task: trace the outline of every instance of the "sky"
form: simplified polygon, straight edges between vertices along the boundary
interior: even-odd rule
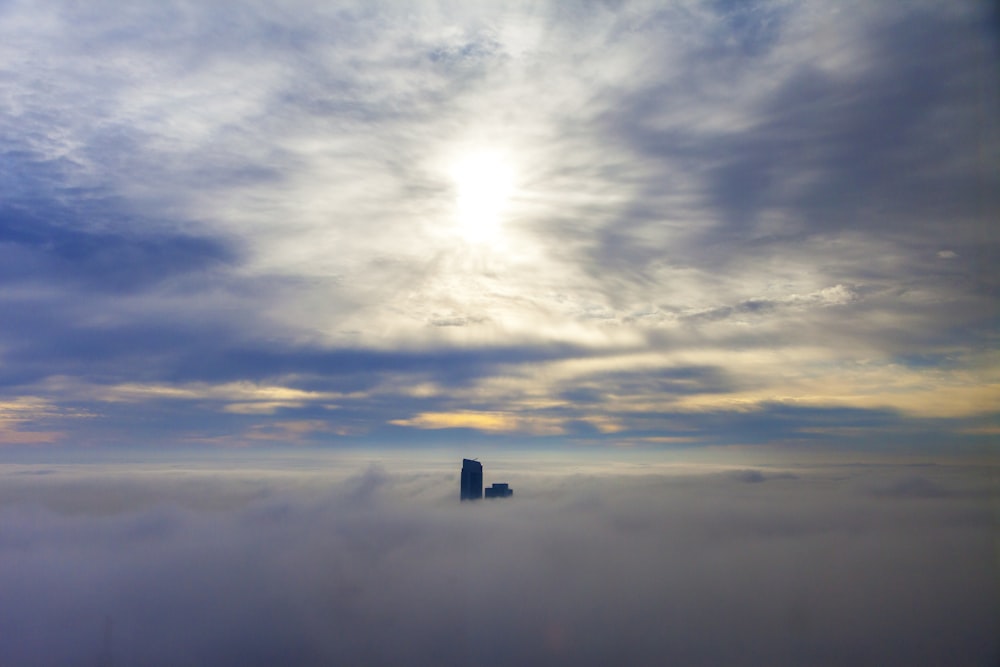
[[[412,446],[456,442],[562,447],[698,448],[735,446],[880,454],[907,451],[957,458],[981,457],[1000,432],[1000,359],[997,352],[1000,192],[1000,107],[996,12],[988,2],[360,2],[5,2],[0,8],[0,437],[4,447]]]

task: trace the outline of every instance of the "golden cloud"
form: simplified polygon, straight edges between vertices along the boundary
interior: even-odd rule
[[[454,412],[424,412],[407,419],[390,420],[391,424],[429,430],[463,428],[486,432],[507,433],[525,433],[535,435],[560,435],[565,432],[561,419],[549,417],[516,415],[511,413],[495,411],[458,411]]]

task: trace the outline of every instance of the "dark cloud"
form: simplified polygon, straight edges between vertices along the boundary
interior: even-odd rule
[[[997,658],[993,632],[999,611],[988,582],[994,569],[991,513],[981,492],[989,482],[973,469],[924,469],[920,478],[962,490],[962,494],[924,496],[921,512],[912,512],[909,497],[871,495],[865,487],[906,483],[913,471],[897,467],[735,471],[732,475],[678,473],[616,476],[548,473],[542,465],[487,462],[487,478],[504,475],[516,491],[510,501],[469,505],[456,502],[457,473],[437,462],[416,467],[392,459],[373,467],[318,457],[305,470],[292,463],[187,465],[61,466],[57,472],[35,480],[7,473],[0,501],[5,530],[0,541],[2,587],[0,660],[16,665],[96,665],[108,615],[112,620],[112,648],[116,664],[444,664],[602,664],[619,660],[638,665],[672,664],[986,664]],[[768,483],[743,484],[748,473]]]
[[[919,476],[914,476],[896,480],[888,485],[878,489],[876,493],[884,496],[918,498],[938,498],[950,495],[949,491],[937,483],[925,477]]]
[[[82,287],[117,292],[128,292],[146,289],[162,281],[196,272],[206,272],[235,262],[237,254],[232,246],[217,239],[173,234],[88,230],[59,219],[70,215],[46,210],[44,206],[33,206],[30,213],[9,207],[0,208],[0,281],[8,285],[61,282],[74,288]]]
[[[294,373],[316,378],[308,387],[369,388],[384,375],[396,374],[428,379],[459,387],[506,366],[516,366],[548,360],[569,359],[582,355],[582,351],[567,345],[521,347],[485,347],[465,349],[393,350],[348,349],[332,350],[299,347],[281,351],[272,347],[224,349],[210,354],[183,357],[176,362],[177,379],[225,380],[250,377],[260,379]]]
[[[830,68],[820,59],[784,63],[780,83],[767,96],[751,96],[744,87],[769,66],[740,47],[741,40],[756,41],[754,24],[766,35],[794,41],[795,26],[764,18],[776,13],[765,4],[718,5],[731,40],[722,40],[743,54],[733,62],[720,53],[698,49],[688,52],[689,66],[668,80],[635,87],[619,97],[620,104],[601,117],[612,142],[626,142],[646,163],[651,182],[636,204],[604,231],[601,244],[592,246],[596,266],[624,270],[653,269],[659,261],[722,270],[801,252],[802,242],[815,234],[831,239],[847,229],[924,244],[941,244],[947,237],[992,256],[997,247],[983,232],[998,210],[996,171],[978,158],[985,145],[995,145],[994,124],[981,116],[996,105],[980,96],[995,69],[995,36],[984,29],[983,6],[948,12],[929,4],[902,13],[877,9],[855,19],[830,18],[844,27],[858,20],[857,32],[836,35],[815,24],[812,39],[842,39],[843,66]],[[693,216],[696,233],[669,242],[656,252],[643,242],[654,227]],[[677,110],[703,104],[707,113],[728,114],[735,125],[694,129],[683,124],[690,118]],[[718,212],[702,218],[685,190],[691,186],[677,174],[695,178],[703,205]],[[705,81],[733,80],[730,91],[718,93],[713,104],[706,98]],[[864,266],[850,265],[854,280],[864,277]],[[715,66],[727,67],[729,72],[705,72]],[[918,274],[903,270],[901,278],[910,279]]]
[[[765,477],[763,473],[757,470],[745,470],[734,473],[734,478],[740,481],[748,483],[759,483],[765,481]]]
[[[645,370],[596,373],[587,376],[585,380],[578,380],[561,395],[574,403],[592,403],[611,400],[612,394],[642,396],[672,396],[696,393],[709,393],[724,392],[734,389],[733,380],[728,378],[724,368],[708,366],[678,366],[654,372]]]

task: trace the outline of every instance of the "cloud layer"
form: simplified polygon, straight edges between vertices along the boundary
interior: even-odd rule
[[[760,442],[878,442],[916,437],[975,446],[998,427],[997,301],[998,125],[995,16],[987,3],[678,2],[664,3],[297,3],[200,6],[196,3],[4,3],[0,10],[0,319],[0,442],[254,441],[366,436],[377,442],[456,425],[491,433],[640,443],[682,437],[705,443],[734,441],[730,423]],[[865,437],[820,436],[842,411],[882,426]],[[487,234],[461,219],[471,193],[497,227]]]
[[[840,466],[744,469],[719,466],[640,467],[579,464],[561,472],[555,462],[509,457],[486,465],[486,482],[507,480],[516,491],[512,500],[458,504],[457,468],[440,458],[364,460],[325,457],[114,464],[4,465],[1,498],[0,582],[5,593],[0,604],[0,662],[24,665],[95,665],[105,649],[105,618],[111,617],[111,656],[119,665],[412,664],[765,664],[782,665],[989,664],[997,658],[994,632],[1000,611],[990,583],[996,574],[989,478],[976,469],[926,466]]]

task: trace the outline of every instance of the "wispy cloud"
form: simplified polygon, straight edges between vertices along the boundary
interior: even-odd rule
[[[159,440],[167,434],[204,438],[268,430],[266,419],[293,422],[332,419],[331,432],[393,433],[431,427],[626,441],[682,438],[653,417],[697,427],[699,415],[803,407],[803,429],[813,409],[889,411],[907,434],[926,418],[958,439],[969,435],[969,419],[995,420],[998,244],[992,223],[998,216],[996,39],[987,5],[973,2],[837,5],[803,2],[516,4],[366,3],[200,6],[184,3],[6,3],[0,11],[0,192],[0,401],[38,396],[64,411],[87,410],[102,418],[50,428],[76,438]],[[140,434],[115,403],[124,399],[161,426]],[[469,209],[492,220],[489,234],[469,228]],[[715,418],[701,421],[708,442],[718,438]],[[478,191],[477,208],[459,204]]]

